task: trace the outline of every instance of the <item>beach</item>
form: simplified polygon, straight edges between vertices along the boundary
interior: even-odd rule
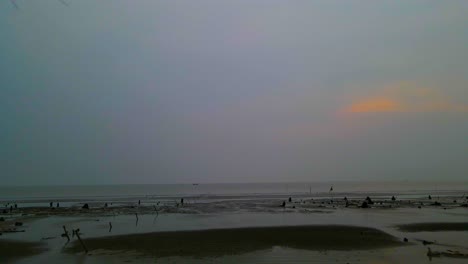
[[[325,192],[311,194],[306,192],[286,193],[183,195],[172,194],[170,198],[150,195],[119,197],[86,197],[82,198],[66,197],[50,206],[47,199],[30,199],[27,207],[21,204],[1,215],[0,228],[0,263],[58,263],[78,261],[82,263],[152,263],[156,260],[161,263],[282,263],[286,262],[305,263],[315,262],[320,263],[399,263],[409,261],[417,263],[428,263],[433,258],[437,258],[438,263],[465,263],[468,252],[468,216],[467,199],[461,191],[442,190],[438,193],[432,190],[432,197],[421,191],[396,195],[395,200],[390,193],[379,191],[331,193]],[[71,241],[64,236],[64,225]],[[74,234],[77,229],[82,242]],[[367,200],[368,206],[362,207]],[[428,247],[432,255],[428,256]]]

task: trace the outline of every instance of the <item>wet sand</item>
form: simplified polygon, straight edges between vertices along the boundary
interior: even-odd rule
[[[402,246],[404,244],[392,236],[379,230],[371,228],[350,226],[336,226],[332,225],[302,226],[266,227],[223,229],[218,229],[191,231],[159,232],[143,234],[136,234],[86,239],[85,244],[91,250],[107,250],[125,252],[131,251],[157,257],[179,256],[206,257],[219,256],[244,253],[272,248],[274,246],[279,246],[298,249],[319,250],[364,250],[398,246]],[[79,243],[75,243],[66,251],[75,253],[84,251]]]
[[[421,232],[428,231],[432,232],[437,231],[468,231],[468,222],[452,223],[454,222],[439,222],[437,223],[417,223],[401,225],[398,225],[397,228],[402,231],[409,232]]]
[[[0,240],[0,263],[5,263],[3,262],[11,261],[16,259],[39,254],[46,250],[41,243],[29,242],[25,242],[6,240]]]

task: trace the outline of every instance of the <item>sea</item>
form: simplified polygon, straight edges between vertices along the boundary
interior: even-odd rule
[[[294,182],[260,183],[201,183],[179,184],[145,184],[99,185],[51,186],[0,186],[0,203],[20,203],[26,206],[46,206],[51,202],[73,203],[87,201],[118,201],[122,202],[148,199],[155,200],[171,200],[185,198],[194,198],[206,200],[241,199],[281,198],[290,196],[301,197],[334,197],[391,196],[395,195],[401,198],[416,198],[430,195],[435,196],[462,196],[468,193],[468,181],[450,182],[446,181],[338,181],[322,182]]]

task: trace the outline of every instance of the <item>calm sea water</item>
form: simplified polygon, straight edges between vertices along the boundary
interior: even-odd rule
[[[139,197],[164,198],[192,197],[217,198],[232,198],[295,195],[323,196],[332,195],[364,195],[368,194],[377,195],[422,195],[431,194],[448,195],[468,193],[468,182],[412,182],[408,181],[392,182],[359,182],[322,182],[300,183],[242,183],[220,184],[152,184],[130,185],[104,185],[82,186],[30,186],[0,187],[0,201],[28,201],[65,200],[96,199],[100,200],[117,199],[134,199]],[[333,185],[333,192],[329,191]]]

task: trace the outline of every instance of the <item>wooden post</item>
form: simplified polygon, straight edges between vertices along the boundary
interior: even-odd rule
[[[75,230],[74,231],[74,232],[76,235],[78,239],[85,251],[85,253],[88,253],[88,249],[86,247],[84,243],[80,237],[79,231],[81,230],[77,229]]]
[[[63,226],[64,232],[64,234],[62,234],[62,237],[66,237],[67,239],[67,244],[70,240],[70,239],[68,231],[66,229],[65,225]]]

